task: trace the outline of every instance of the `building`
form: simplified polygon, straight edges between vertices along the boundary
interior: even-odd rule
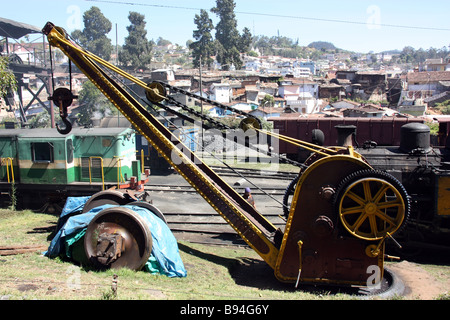
[[[340,99],[345,96],[345,88],[341,85],[340,85],[333,83],[324,83],[326,84],[321,84],[319,87],[319,98],[322,99],[329,99],[336,98]]]
[[[151,72],[151,79],[154,81],[174,81],[175,79],[175,75],[173,70],[167,69],[158,69]]]
[[[171,95],[174,99],[175,100],[187,106],[191,107],[195,106],[195,101],[196,100],[191,97],[181,93],[177,92],[175,92],[171,93]],[[173,81],[169,81],[170,85],[186,91],[190,91],[191,87],[191,80],[175,80]]]
[[[249,112],[252,115],[266,120],[269,118],[274,118],[279,117],[283,114],[284,110],[283,108],[269,107],[265,107],[261,108],[261,107],[256,109]]]
[[[398,105],[400,106],[405,105],[424,105],[423,100],[443,93],[449,90],[450,82],[450,71],[433,71],[429,72],[411,72],[407,74],[403,84],[403,88]]]
[[[278,96],[278,84],[273,82],[267,82],[269,83],[264,82],[260,82],[259,85],[259,91],[265,94],[263,95],[268,94],[275,97],[277,94]]]
[[[229,83],[213,83],[210,88],[211,94],[211,99],[220,103],[227,103],[231,102],[232,90]]]
[[[371,118],[381,118],[385,115],[385,111],[383,109],[373,105],[367,105],[365,106],[364,106],[353,108],[343,110],[343,113],[344,117],[353,117],[360,118],[358,117]]]
[[[300,61],[299,63],[299,67],[302,68],[307,68],[311,71],[310,72],[312,75],[316,75],[317,71],[316,64],[314,61]],[[296,66],[294,63],[294,67]]]
[[[314,112],[318,105],[318,100],[319,84],[316,82],[304,79],[295,79],[286,79],[280,82],[278,91],[280,96],[286,101],[286,106],[297,112],[301,113],[305,113],[309,114]]]
[[[360,103],[349,100],[344,99],[339,101],[330,104],[330,105],[333,109],[340,110],[356,108],[358,108],[362,105]]]
[[[386,93],[387,85],[387,79],[386,72],[368,71],[366,72],[357,72],[355,76],[353,88],[353,97],[356,98],[357,97],[363,100],[380,101],[386,101],[387,99]]]
[[[437,58],[439,59],[426,59],[424,63],[419,67],[419,71],[424,72],[445,71],[450,66],[447,60],[448,59]]]

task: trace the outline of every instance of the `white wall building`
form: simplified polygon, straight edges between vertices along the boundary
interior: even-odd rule
[[[220,103],[228,103],[231,101],[232,91],[229,83],[213,83],[211,86],[210,90],[212,93],[211,99],[216,101]]]
[[[306,113],[308,114],[316,112],[318,107],[321,102],[318,99],[319,84],[313,81],[297,79],[291,80],[285,80],[280,83],[279,88],[279,95],[286,100],[286,106],[300,113]]]

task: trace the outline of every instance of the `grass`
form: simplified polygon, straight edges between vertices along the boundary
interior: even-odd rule
[[[133,271],[125,269],[104,271],[100,272],[89,270],[59,258],[50,259],[42,255],[40,251],[30,253],[7,256],[0,256],[0,298],[14,300],[30,299],[47,300],[108,300],[112,299],[127,300],[143,299],[148,300],[201,300],[284,299],[321,299],[328,296],[326,292],[313,293],[306,291],[294,290],[292,285],[281,284],[275,278],[272,271],[258,256],[254,251],[245,247],[210,246],[185,242],[179,242],[180,253],[188,273],[187,278],[169,278],[165,276],[148,274],[142,271]],[[0,210],[0,245],[39,245],[48,246],[57,221],[57,216],[23,211]],[[112,288],[114,275],[117,275],[117,289],[114,293]],[[342,299],[344,295],[335,295],[332,299]]]
[[[314,288],[304,287],[296,291],[291,284],[284,284],[275,279],[272,269],[252,250],[246,247],[204,245],[179,241],[180,254],[188,273],[186,278],[169,278],[165,276],[151,274],[141,271],[133,271],[125,269],[101,271],[92,271],[59,258],[50,259],[37,252],[7,256],[0,256],[0,299],[19,300],[156,300],[283,300],[343,300],[356,299],[355,296],[323,288]],[[39,245],[48,246],[57,221],[57,216],[23,211],[0,210],[0,245]],[[449,278],[449,268],[445,271],[436,267],[429,267],[446,282]],[[438,298],[448,301],[448,294],[444,293]],[[114,288],[114,278],[117,274],[117,284]]]

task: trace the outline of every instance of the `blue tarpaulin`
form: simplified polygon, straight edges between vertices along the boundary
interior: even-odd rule
[[[152,273],[158,273],[166,275],[170,277],[185,277],[187,274],[180,256],[177,242],[173,234],[164,221],[163,221],[149,210],[145,208],[134,206],[131,202],[129,205],[123,206],[132,210],[139,215],[146,221],[151,232],[153,244],[151,255],[143,270]],[[50,244],[48,249],[45,255],[51,258],[63,255],[71,259],[71,246],[78,240],[83,237],[86,230],[91,220],[101,211],[107,208],[114,207],[118,205],[105,205],[97,207],[85,213],[81,213],[85,203],[89,200],[89,197],[68,197],[66,203],[58,221],[57,233]]]

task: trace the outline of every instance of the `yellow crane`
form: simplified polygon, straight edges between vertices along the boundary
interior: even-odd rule
[[[300,283],[322,283],[364,285],[376,274],[379,279],[383,277],[385,250],[384,244],[404,223],[409,213],[409,198],[401,183],[392,176],[380,171],[373,170],[369,163],[350,147],[339,147],[327,148],[281,136],[275,136],[308,149],[313,153],[300,169],[298,181],[284,230],[277,228],[271,223],[199,158],[184,145],[110,75],[114,73],[145,89],[149,100],[162,101],[167,93],[156,83],[148,84],[85,50],[69,39],[64,30],[48,22],[43,30],[51,46],[59,48],[101,91],[149,142],[174,168],[228,223],[251,248],[272,268],[277,279],[284,282]],[[67,119],[67,108],[74,96],[66,90],[53,98],[66,125],[65,129],[58,128],[63,134],[70,130],[70,123]],[[243,124],[245,130],[253,130],[267,134],[273,134],[261,129],[257,121],[250,119]]]

